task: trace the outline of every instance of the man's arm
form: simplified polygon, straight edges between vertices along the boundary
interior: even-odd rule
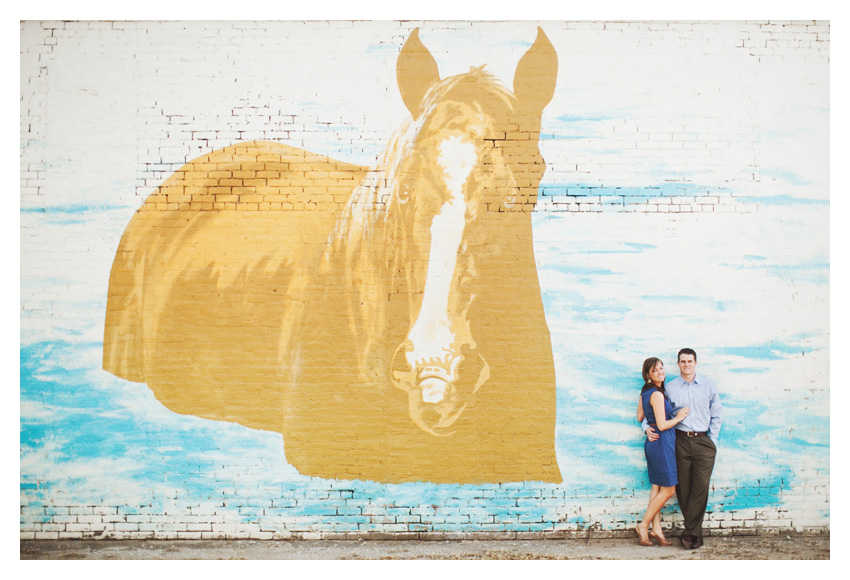
[[[710,420],[708,431],[708,436],[716,446],[721,426],[722,405],[720,399],[719,393],[713,382],[711,384],[711,391],[709,404]]]
[[[649,425],[645,418],[641,425],[644,432],[646,436],[649,441],[655,441],[659,436],[653,428],[649,426]]]

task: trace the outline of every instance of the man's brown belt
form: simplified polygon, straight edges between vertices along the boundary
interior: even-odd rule
[[[707,436],[707,432],[701,432],[687,431],[677,430],[677,434],[680,434],[684,436],[691,437],[696,437]]]

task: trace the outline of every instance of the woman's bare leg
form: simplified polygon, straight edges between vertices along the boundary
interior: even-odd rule
[[[651,491],[651,498],[643,519],[640,525],[643,531],[647,532],[650,524],[660,514],[660,510],[664,505],[675,493],[675,486],[668,487],[659,487],[658,492],[653,496]]]
[[[657,532],[661,529],[661,525],[660,512],[652,519],[652,529]],[[650,504],[652,501],[659,492],[660,486],[654,484],[651,486],[650,499]]]

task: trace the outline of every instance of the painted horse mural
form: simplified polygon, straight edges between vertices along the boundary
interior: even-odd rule
[[[396,62],[399,90],[410,115],[371,170],[274,142],[241,142],[191,161],[165,181],[133,216],[120,241],[110,276],[104,343],[104,369],[122,378],[147,384],[161,403],[175,412],[282,433],[286,459],[304,475],[390,482],[480,483],[532,480],[561,482],[555,451],[555,375],[549,331],[545,319],[533,250],[531,214],[545,165],[538,148],[541,114],[554,93],[558,56],[542,29],[518,64],[511,93],[481,67],[441,80],[436,62],[413,30]]]

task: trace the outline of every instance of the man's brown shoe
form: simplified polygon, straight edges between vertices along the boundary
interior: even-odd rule
[[[693,540],[693,536],[687,535],[681,535],[680,540],[681,544],[685,549],[690,550],[694,549]]]

